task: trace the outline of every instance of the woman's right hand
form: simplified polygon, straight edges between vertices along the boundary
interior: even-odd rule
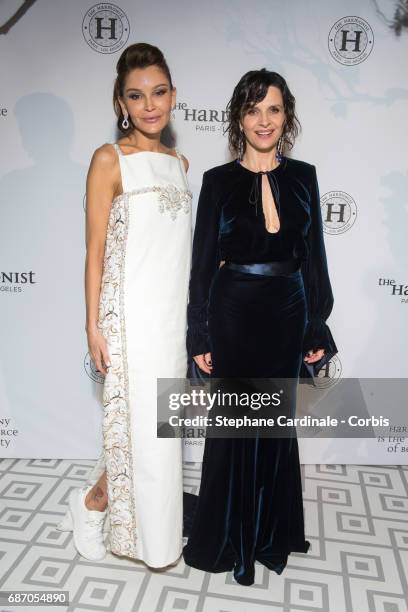
[[[95,328],[87,331],[88,345],[89,353],[95,364],[96,368],[101,374],[106,375],[111,364],[106,341],[99,329]]]
[[[203,354],[194,356],[193,358],[196,363],[201,370],[208,374],[212,374],[211,373],[212,368],[211,353],[210,352]]]

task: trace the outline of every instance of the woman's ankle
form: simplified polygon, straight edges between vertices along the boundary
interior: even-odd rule
[[[107,504],[107,496],[99,486],[95,485],[87,494],[85,498],[85,505],[88,510],[96,511],[100,511],[102,512],[106,510]]]

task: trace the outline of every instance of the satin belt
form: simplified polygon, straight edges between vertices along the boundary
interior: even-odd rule
[[[231,269],[243,272],[254,274],[270,276],[285,274],[297,271],[300,267],[300,261],[297,259],[290,259],[290,260],[245,264],[240,264],[232,262],[226,262],[224,265]]]

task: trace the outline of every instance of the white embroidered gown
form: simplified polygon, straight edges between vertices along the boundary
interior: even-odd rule
[[[104,412],[103,423],[104,457],[98,468],[106,467],[108,488],[109,548],[115,554],[142,560],[151,567],[162,567],[175,561],[181,555],[183,520],[182,454],[181,439],[156,438],[157,426],[157,378],[184,378],[186,371],[186,314],[191,252],[191,196],[182,158],[155,152],[122,153],[118,145],[114,145],[119,158],[124,193],[113,200],[109,219],[99,309],[99,326],[108,344],[111,366],[105,379],[103,397]]]

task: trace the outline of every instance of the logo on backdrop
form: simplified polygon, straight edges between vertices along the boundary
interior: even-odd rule
[[[223,132],[223,125],[228,119],[228,114],[226,110],[216,109],[200,109],[189,107],[185,102],[178,102],[176,105],[175,110],[182,119],[183,121],[190,122],[194,125],[196,131],[202,133],[216,133]]]
[[[357,217],[357,208],[354,199],[347,193],[343,191],[330,191],[322,196],[320,200],[324,233],[330,234],[342,234],[349,230],[353,225]]]
[[[320,370],[317,377],[314,378],[314,383],[317,388],[328,388],[334,386],[339,380],[341,376],[342,369],[342,365],[337,353],[331,358],[329,362],[324,365]]]
[[[88,352],[85,356],[84,361],[84,367],[87,374],[93,381],[102,384],[104,383],[104,377],[100,372],[96,370],[96,366]]]
[[[31,271],[27,272],[0,272],[0,293],[20,293],[30,285],[36,284],[37,280],[34,280],[35,272]]]
[[[119,51],[126,43],[129,37],[130,25],[127,17],[122,9],[113,4],[107,3],[100,3],[90,8],[85,14],[82,25],[82,30],[85,40],[91,48],[100,53],[109,54]]]
[[[340,19],[333,25],[329,33],[328,40],[329,51],[334,59],[341,64],[351,66],[356,65],[366,60],[371,53],[374,43],[374,36],[372,28],[364,19],[354,16],[348,16]]]
[[[4,108],[0,106],[0,118],[6,117],[8,113],[8,109],[6,108]]]
[[[397,283],[394,279],[384,278],[379,278],[377,283],[381,286],[387,287],[391,296],[401,297],[401,303],[405,303],[408,304],[408,284],[401,284]]]

